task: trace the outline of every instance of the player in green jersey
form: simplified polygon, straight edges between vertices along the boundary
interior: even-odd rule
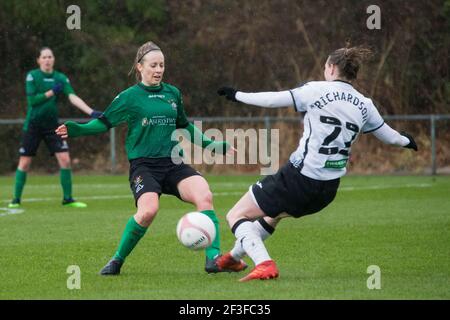
[[[194,204],[196,209],[212,219],[216,229],[216,237],[211,246],[206,249],[206,260],[205,271],[212,273],[224,271],[241,271],[247,267],[242,260],[225,270],[218,267],[216,261],[220,255],[220,246],[219,223],[213,208],[213,197],[207,182],[200,173],[181,161],[177,147],[178,141],[172,140],[172,135],[177,128],[184,128],[193,143],[198,141],[201,146],[223,154],[235,151],[226,141],[214,141],[203,135],[201,131],[188,121],[185,112],[181,93],[177,88],[162,81],[165,67],[163,54],[160,48],[152,42],[147,42],[138,49],[132,71],[136,72],[138,83],[122,92],[116,97],[100,118],[85,124],[79,124],[70,120],[55,131],[63,138],[101,133],[122,123],[127,123],[128,129],[126,141],[126,149],[130,165],[129,181],[137,209],[136,214],[129,219],[118,248],[114,256],[101,271],[101,275],[118,275],[126,258],[144,235],[158,212],[160,194],[167,194],[176,196],[182,200]]]
[[[85,113],[94,118],[100,116],[101,112],[96,111],[92,109],[79,97],[75,93],[68,79],[64,74],[54,70],[55,58],[51,49],[46,46],[40,50],[37,58],[38,68],[29,72],[26,77],[27,113],[26,118],[23,128],[23,136],[21,145],[19,151],[20,156],[16,174],[14,194],[13,200],[9,205],[10,208],[18,208],[21,204],[22,193],[25,185],[27,174],[31,165],[33,156],[35,156],[38,148],[41,141],[44,140],[51,154],[54,154],[58,162],[60,169],[60,181],[63,191],[63,205],[69,207],[87,207],[84,203],[75,201],[72,196],[72,184],[71,161],[67,142],[57,135],[54,131],[58,126],[58,113],[57,104],[62,94],[66,95],[71,103]]]

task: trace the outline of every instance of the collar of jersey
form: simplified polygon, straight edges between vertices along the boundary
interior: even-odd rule
[[[162,82],[160,85],[156,86],[148,86],[144,85],[141,81],[139,84],[138,82],[138,86],[147,91],[152,92],[157,92],[161,91],[163,87],[162,84]]]
[[[342,82],[349,85],[353,86],[350,82],[343,80],[337,79],[332,81]]]
[[[55,72],[55,71],[50,72],[52,73],[47,73],[43,71],[40,69],[38,69],[44,77],[49,78],[53,77]]]

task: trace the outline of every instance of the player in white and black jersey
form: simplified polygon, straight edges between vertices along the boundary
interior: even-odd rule
[[[417,146],[414,140],[409,134],[397,132],[386,124],[371,100],[360,93],[352,86],[351,81],[356,79],[362,61],[372,53],[364,47],[340,48],[329,55],[324,67],[324,76],[326,81],[311,81],[294,89],[278,92],[245,93],[229,87],[223,87],[217,92],[230,100],[267,108],[294,107],[297,112],[305,112],[304,121],[304,131],[297,150],[292,153],[288,162],[275,175],[269,176],[251,186],[249,190],[227,214],[227,220],[237,240],[233,249],[217,261],[220,268],[228,268],[239,261],[247,253],[256,265],[249,274],[239,281],[276,278],[279,274],[276,264],[270,257],[262,241],[272,234],[277,223],[284,217],[299,217],[320,211],[333,201],[337,192],[340,177],[345,175],[351,146],[360,133],[371,133],[385,143],[417,150]]]

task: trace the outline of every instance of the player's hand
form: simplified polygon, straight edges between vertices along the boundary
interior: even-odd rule
[[[231,101],[237,102],[236,98],[236,94],[237,90],[231,87],[222,87],[216,92],[221,96],[225,96],[226,98],[227,99]]]
[[[68,131],[66,125],[62,124],[64,125],[60,125],[55,131],[56,134],[60,136],[64,139],[68,138]]]
[[[408,138],[410,142],[408,145],[404,146],[406,148],[412,149],[416,151],[418,151],[418,148],[416,143],[413,137],[409,134],[405,132],[401,132],[400,134]]]
[[[96,119],[100,117],[103,113],[101,111],[93,110],[91,114],[90,115],[91,118]]]
[[[58,82],[54,84],[51,90],[53,91],[54,95],[57,95],[63,91],[63,85],[60,83]]]

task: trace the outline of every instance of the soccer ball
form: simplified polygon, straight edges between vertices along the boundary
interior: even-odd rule
[[[200,212],[192,212],[184,215],[179,221],[176,228],[177,236],[180,242],[186,247],[192,250],[201,250],[206,248],[210,246],[215,238],[216,232],[214,224],[212,220],[206,215]]]

